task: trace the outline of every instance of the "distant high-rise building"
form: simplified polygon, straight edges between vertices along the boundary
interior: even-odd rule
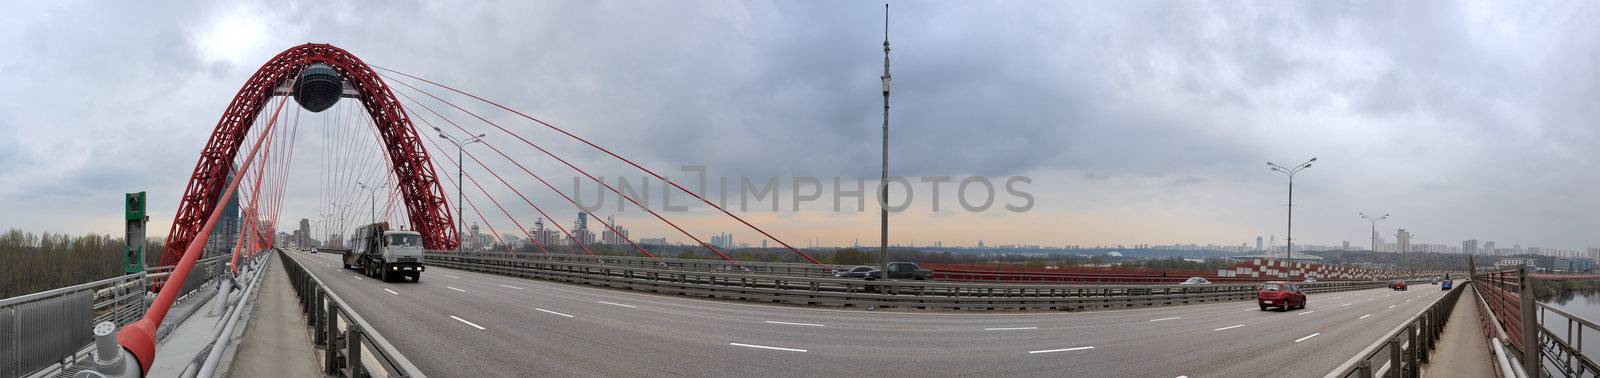
[[[659,238],[643,238],[639,239],[639,244],[644,245],[653,245],[664,246],[669,244],[664,237]]]
[[[1348,241],[1342,241],[1342,250],[1350,250],[1350,242]]]
[[[1263,238],[1259,236],[1257,237],[1256,238],[1256,243],[1255,250],[1260,251],[1264,251]]]
[[[1474,239],[1470,239],[1462,242],[1462,253],[1469,254],[1478,254],[1478,240]]]
[[[207,257],[231,253],[238,241],[240,220],[240,211],[239,200],[236,188],[235,193],[224,206],[223,212],[207,241],[203,251],[204,257]],[[233,173],[231,169],[229,174],[225,177],[224,182],[232,182]],[[226,187],[218,187],[218,198],[221,198],[222,192]]]
[[[1483,243],[1483,249],[1486,254],[1493,255],[1497,255],[1495,256],[1501,255],[1500,251],[1496,247],[1496,243],[1493,241],[1487,241]]]
[[[1410,245],[1410,240],[1411,234],[1404,229],[1398,229],[1396,234],[1397,238],[1397,245],[1399,253],[1404,253],[1408,252]]]
[[[628,231],[623,227],[615,223],[614,217],[607,217],[607,224],[609,224],[611,229],[603,230],[602,237],[602,243],[609,245],[620,245],[627,244],[628,236]]]

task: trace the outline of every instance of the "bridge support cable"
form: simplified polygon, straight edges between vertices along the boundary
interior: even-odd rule
[[[466,180],[474,184],[474,187],[478,188],[480,193],[481,193],[488,199],[508,218],[526,235],[538,245],[541,252],[550,253],[545,244],[540,239],[540,238],[528,233],[526,227],[522,226],[518,220],[513,216],[488,192],[478,183],[472,175],[463,173],[463,175]],[[452,163],[460,164],[455,159],[448,156],[448,154],[439,154]],[[427,142],[437,150],[441,147],[435,142],[430,139]],[[454,179],[446,177],[451,183],[455,183]],[[479,215],[481,220],[483,217],[481,212]],[[484,222],[487,224],[489,223],[485,218]],[[559,229],[559,223],[555,223]],[[565,228],[561,230],[565,233]],[[572,236],[568,233],[569,238]],[[474,205],[474,209],[476,212],[476,208]],[[542,210],[540,214],[544,214]],[[490,232],[494,232],[492,228]]]
[[[394,80],[400,85],[427,96],[472,116],[516,138],[546,155],[558,161],[635,205],[720,257],[736,265],[740,265],[738,260],[732,258],[714,246],[707,243],[663,216],[595,176],[523,137],[510,131],[479,115],[441,98],[402,81]],[[545,180],[532,172],[485,140],[484,144],[509,160],[559,194],[581,210],[585,208],[573,199],[554,187]],[[431,113],[460,130],[471,134],[467,130],[436,111],[401,92],[396,92],[416,105]],[[615,229],[584,209],[583,211],[615,233]],[[648,256],[655,257],[629,239],[625,238],[628,242]]]
[[[186,246],[183,253],[156,297],[151,303],[143,318],[123,327],[117,334],[117,343],[136,357],[143,372],[147,374],[154,361],[156,351],[155,338],[157,329],[182,289],[183,283],[192,271],[210,235],[214,229],[225,208],[221,206],[213,206],[200,231]],[[267,133],[263,133],[252,146],[240,169],[222,192],[219,202],[225,203],[231,198],[263,143]],[[284,103],[280,102],[278,106],[279,110],[273,112],[272,118],[265,127],[268,132],[273,128]]]
[[[594,214],[583,206],[570,196],[557,188],[541,176],[535,173],[492,144],[485,141],[481,143],[489,148],[524,172],[533,177],[547,188],[554,192],[592,219],[624,240],[645,257],[657,259],[655,255],[640,246],[630,238],[624,236],[611,224],[601,220],[602,218]],[[410,97],[403,92],[395,92],[415,105],[418,106],[462,131],[471,134],[471,132],[423,104]],[[495,173],[474,154],[470,152],[463,151],[464,155],[471,158],[486,170]],[[423,117],[419,116],[415,118],[421,121],[426,125],[438,128]],[[396,82],[409,87],[404,82]],[[648,211],[646,207],[640,206]]]
[[[706,199],[697,193],[688,190],[677,183],[656,172],[634,162],[612,151],[563,129],[514,109],[476,95],[446,85],[413,75],[380,66],[370,66],[378,70],[392,73],[423,82],[466,96],[517,115],[576,140],[607,154],[632,166],[695,198],[763,235],[777,242],[781,245],[815,265],[824,266],[821,262],[724,208]],[[450,103],[395,78],[389,77],[392,81],[437,99],[443,102]],[[485,119],[483,120],[500,129],[499,126]],[[513,133],[519,140],[523,138]]]

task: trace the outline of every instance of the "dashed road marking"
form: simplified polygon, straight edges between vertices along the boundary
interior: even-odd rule
[[[1236,325],[1225,327],[1213,329],[1213,331],[1220,331],[1225,330],[1242,327],[1246,325],[1243,324],[1238,324],[1240,325]]]
[[[807,350],[803,349],[788,348],[767,346],[749,344],[735,343],[729,343],[729,345],[736,346],[752,348],[775,350],[795,352],[807,352]]]
[[[575,317],[573,315],[552,311],[540,308],[535,308],[536,310],[547,313],[565,317],[571,318]]]
[[[1305,311],[1295,314],[1298,315],[1302,315],[1309,314],[1314,312],[1316,311],[1313,310],[1309,311]]]
[[[452,315],[450,317],[456,320],[476,328],[480,330],[484,330],[485,328],[471,322],[458,317]]]
[[[983,330],[990,331],[997,331],[1018,330],[1031,330],[1038,329],[1038,327],[996,327],[994,328],[986,328]]]
[[[1086,346],[1084,347],[1079,347],[1058,349],[1040,350],[1030,351],[1027,353],[1031,354],[1050,353],[1057,352],[1074,351],[1081,350],[1094,349],[1094,346]]]
[[[449,287],[447,286],[448,289],[454,290],[460,292],[466,292],[465,290],[453,287]]]
[[[399,293],[394,291],[390,289],[383,289],[386,291],[390,293],[395,295],[399,295]]]
[[[1293,342],[1297,343],[1317,336],[1321,334],[1319,333],[1313,333],[1313,334],[1297,339]]]
[[[764,323],[772,324],[789,325],[802,326],[821,327],[826,326],[821,324],[805,323],[786,322],[778,321],[764,321]]]
[[[1357,318],[1360,319],[1364,319],[1370,316],[1371,316],[1371,314],[1367,314]]]
[[[1180,319],[1182,317],[1165,317],[1167,318],[1162,318],[1148,320],[1151,322]]]
[[[452,275],[444,275],[447,277],[455,279],[459,279],[460,277]]]
[[[507,285],[502,285],[504,284],[498,286],[514,289],[521,290],[526,290],[526,289],[519,287]]]
[[[1353,303],[1345,303],[1341,305],[1341,307],[1346,306],[1348,306],[1352,304]]]
[[[622,307],[633,308],[637,308],[637,306],[633,305],[624,304],[604,301],[597,301],[597,303],[607,304],[610,305]]]

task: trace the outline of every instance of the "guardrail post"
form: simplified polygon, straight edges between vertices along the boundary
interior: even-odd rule
[[[338,309],[337,304],[333,301],[327,302],[327,319],[321,330],[327,343],[324,352],[324,374],[335,374],[339,371],[338,360],[338,330],[337,326],[338,320]]]
[[[1408,341],[1411,347],[1407,356],[1407,365],[1404,371],[1406,377],[1415,378],[1420,377],[1420,361],[1424,356],[1423,346],[1418,338],[1423,329],[1419,328],[1418,324],[1414,323],[1407,327],[1405,331],[1409,339]]]
[[[1403,357],[1402,344],[1400,340],[1400,335],[1397,334],[1390,338],[1388,345],[1390,352],[1390,359],[1391,371],[1398,372],[1403,372],[1405,359]]]
[[[361,356],[362,328],[358,325],[352,323],[347,331],[347,357],[346,361],[350,377],[365,377],[368,375],[362,367]]]
[[[1370,360],[1362,360],[1357,363],[1357,376],[1361,378],[1373,378],[1372,364]]]
[[[321,330],[321,328],[327,320],[327,307],[322,305],[324,296],[323,288],[318,288],[315,292],[316,294],[314,299],[315,307],[310,324],[313,330]],[[327,347],[327,343],[326,332],[313,332],[314,336],[314,345]]]
[[[1522,350],[1523,354],[1522,359],[1523,367],[1528,376],[1539,377],[1544,375],[1540,373],[1541,368],[1540,355],[1541,351],[1538,341],[1540,326],[1536,318],[1537,305],[1533,285],[1534,281],[1529,275],[1526,267],[1520,267],[1518,271],[1520,287],[1519,294],[1520,303]]]

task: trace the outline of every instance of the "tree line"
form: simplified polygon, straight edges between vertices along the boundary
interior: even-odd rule
[[[123,238],[102,234],[75,235],[49,232],[35,233],[12,229],[0,235],[0,298],[7,298],[105,279],[123,275],[123,251],[125,242]],[[160,241],[147,241],[145,258],[147,267],[155,265],[163,248]],[[153,237],[148,240],[161,240]]]

